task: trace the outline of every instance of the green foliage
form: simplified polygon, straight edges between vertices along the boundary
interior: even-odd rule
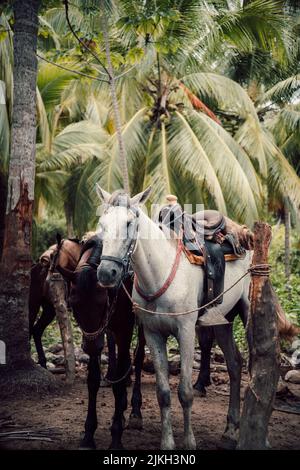
[[[40,255],[52,245],[56,243],[56,234],[59,233],[63,236],[66,236],[66,227],[64,217],[53,214],[48,218],[41,222],[34,220],[33,227],[33,259],[36,260],[38,259]]]
[[[44,333],[42,338],[42,342],[44,349],[54,345],[62,342],[60,331],[58,324],[55,319],[46,329]],[[72,312],[70,312],[70,316],[71,320],[73,337],[75,347],[80,347],[82,342],[82,334],[73,317]],[[38,360],[36,351],[34,341],[35,340],[31,339],[31,346],[32,356],[35,361]]]
[[[299,281],[300,273],[300,245],[299,232],[295,230],[292,234],[291,241],[291,258],[290,262],[291,266],[291,272],[290,285],[287,285],[284,269],[284,228],[281,224],[280,228],[274,226],[273,231],[273,238],[270,251],[270,261],[272,268],[272,272],[271,277],[275,290],[278,295],[280,302],[288,317],[292,321],[300,325],[300,285]]]
[[[240,318],[236,317],[234,321],[233,329],[234,337],[240,351],[245,352],[247,351],[247,342],[246,337],[245,328]]]
[[[280,302],[289,320],[300,326],[300,285],[299,281],[300,273],[300,242],[299,233],[296,229],[292,231],[291,242],[291,272],[290,285],[287,286],[284,268],[284,225],[277,226],[273,226],[273,237],[270,248],[270,257],[269,261],[272,267],[271,276],[271,280]],[[236,318],[234,322],[234,336],[239,348],[244,352],[247,348],[247,344],[245,336],[245,330],[240,319]]]

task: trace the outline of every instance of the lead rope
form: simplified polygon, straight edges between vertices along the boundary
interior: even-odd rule
[[[195,312],[199,312],[204,309],[216,302],[218,299],[228,292],[240,282],[246,276],[251,273],[257,276],[264,276],[268,277],[270,273],[270,264],[258,264],[252,266],[234,283],[228,288],[222,292],[212,300],[204,305],[195,309],[190,310],[181,312],[159,312],[149,309],[147,309],[141,306],[136,302],[135,302],[122,281],[122,286],[124,291],[131,302],[133,306],[133,310],[136,315],[138,309],[146,313],[158,315],[178,316],[185,315]]]

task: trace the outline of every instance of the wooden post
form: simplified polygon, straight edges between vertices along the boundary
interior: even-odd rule
[[[64,352],[65,360],[66,380],[66,384],[70,385],[74,382],[75,376],[75,357],[73,340],[72,329],[67,307],[65,300],[65,286],[63,277],[58,273],[51,273],[48,279],[48,289],[49,297],[55,309],[56,315],[60,330]]]
[[[268,424],[272,412],[279,376],[279,344],[276,309],[276,301],[268,275],[257,268],[252,274],[250,290],[250,298],[251,304],[250,315],[247,327],[247,334],[249,346],[249,383],[245,393],[243,410],[241,419],[239,449],[265,449],[269,447],[268,440]],[[256,222],[254,228],[254,246],[253,265],[263,265],[268,263],[268,250],[271,239],[271,227],[263,222]]]

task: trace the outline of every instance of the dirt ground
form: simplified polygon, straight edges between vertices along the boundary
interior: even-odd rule
[[[2,431],[19,430],[52,431],[52,442],[18,440],[0,441],[0,449],[77,449],[84,424],[87,407],[87,393],[85,381],[85,370],[79,372],[72,390],[59,396],[46,397],[38,399],[28,399],[4,401],[0,404],[0,417],[7,417],[8,427],[3,426]],[[215,383],[209,387],[206,398],[195,397],[192,414],[194,430],[198,449],[217,449],[225,426],[229,392],[228,387],[228,377],[226,373],[218,373],[214,379]],[[131,450],[142,449],[146,450],[159,449],[160,439],[160,419],[155,390],[155,376],[143,371],[142,382],[143,404],[142,410],[144,427],[141,431],[126,429],[123,436],[123,443],[125,448]],[[269,439],[273,449],[300,449],[300,415],[274,411],[269,426]],[[107,449],[110,442],[110,422],[113,412],[113,396],[111,388],[100,388],[98,396],[98,419],[99,425],[95,435],[96,444],[98,449]],[[171,376],[173,422],[176,445],[180,449],[183,436],[183,424],[181,408],[176,393],[179,376]],[[293,392],[300,398],[300,385],[294,385]],[[242,394],[247,382],[247,378],[244,374],[242,385]],[[129,404],[132,387],[128,388]],[[125,415],[129,417],[130,407]],[[64,381],[61,375],[58,380]],[[193,377],[196,379],[196,370]]]

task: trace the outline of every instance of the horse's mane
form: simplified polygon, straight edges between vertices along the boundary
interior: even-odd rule
[[[108,202],[108,205],[115,206],[123,206],[129,208],[130,206],[130,197],[124,192],[125,191],[121,189],[113,192]]]
[[[68,240],[75,243],[80,244],[81,244],[81,240],[75,237],[76,238],[67,238],[67,240]]]
[[[81,250],[80,259],[82,258],[83,254],[87,251],[91,249],[91,253],[86,261],[86,263],[78,273],[76,285],[81,295],[86,295],[91,293],[95,289],[97,282],[97,275],[96,268],[100,263],[100,259],[102,251],[102,241],[96,234],[84,243],[84,244]]]

